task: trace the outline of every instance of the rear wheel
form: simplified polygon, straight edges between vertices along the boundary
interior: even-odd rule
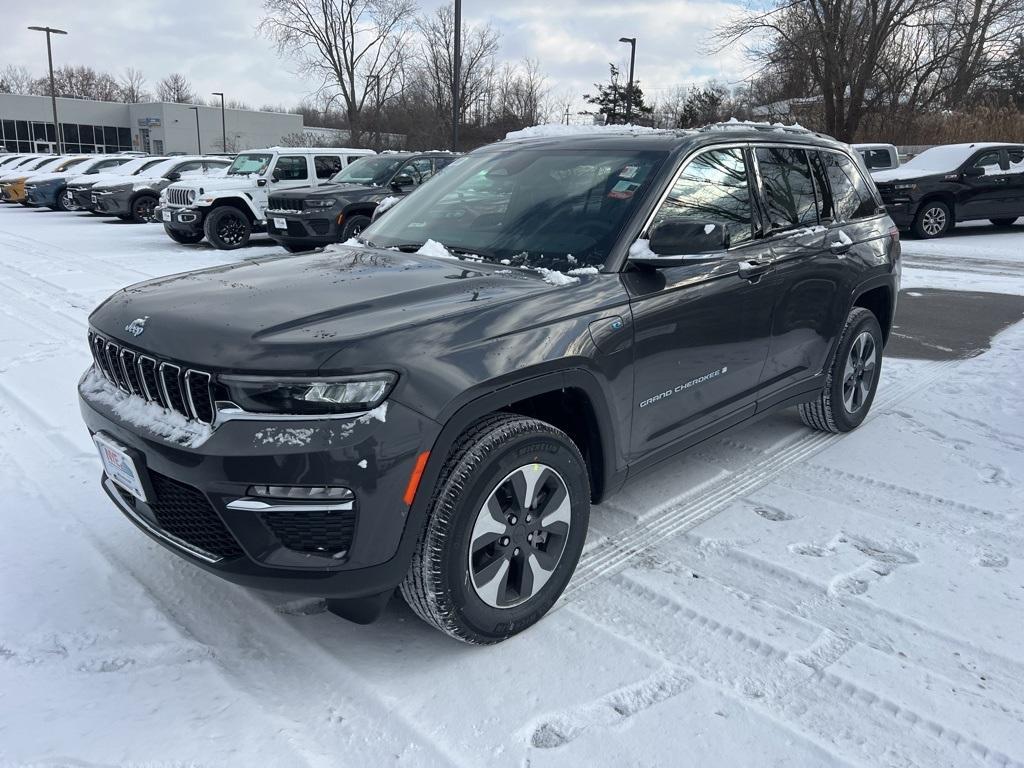
[[[351,238],[356,237],[371,223],[370,217],[362,215],[355,215],[347,219],[343,229],[341,238],[342,242],[346,241]]]
[[[204,224],[204,229],[207,240],[218,249],[225,250],[231,250],[243,247],[248,243],[252,230],[252,225],[248,217],[237,209],[229,206],[224,206],[215,209],[207,215]]]
[[[416,615],[445,633],[467,643],[486,644],[498,642],[533,625],[549,610],[565,588],[577,564],[586,535],[590,506],[590,488],[586,465],[577,447],[565,433],[544,421],[510,414],[498,414],[477,422],[456,441],[435,487],[426,523],[408,573],[399,590]]]
[[[173,240],[181,244],[195,244],[201,242],[204,236],[203,233],[180,232],[165,226],[164,228],[167,235]]]
[[[998,227],[1007,227],[1013,225],[1019,217],[1014,217],[1010,218],[1009,217],[1005,218],[994,218],[989,220],[994,225]]]
[[[928,239],[941,236],[948,232],[952,225],[950,209],[946,204],[940,201],[930,201],[923,204],[916,215],[912,228],[914,235],[919,238]]]
[[[145,223],[153,220],[155,209],[158,203],[158,197],[144,194],[137,197],[131,202],[131,220],[140,223]]]
[[[805,424],[817,430],[836,433],[851,431],[862,423],[870,408],[877,389],[881,366],[883,341],[880,327],[873,313],[865,308],[854,307],[849,314],[832,362],[827,373],[825,385],[819,397],[813,401],[799,405],[799,412]]]

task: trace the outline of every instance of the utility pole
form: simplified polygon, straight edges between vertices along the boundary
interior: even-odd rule
[[[46,33],[48,61],[52,111],[55,130],[55,136],[57,151],[58,155],[63,153],[63,147],[62,134],[58,120],[53,69],[51,41],[51,34],[68,35],[66,31],[50,27],[31,26],[27,28],[32,31],[41,31]]]
[[[461,62],[461,19],[462,5],[461,0],[454,0],[454,34],[453,57],[452,108],[452,151],[458,151],[459,135],[459,122],[460,112],[459,108],[460,94]]]
[[[228,150],[226,140],[226,130],[225,107],[224,94],[221,92],[212,92],[212,95],[216,95],[220,97],[221,106],[222,128],[222,151],[227,154]],[[198,111],[197,113],[197,121],[198,119]]]
[[[634,71],[636,42],[636,38],[631,38],[621,37],[618,42],[628,43],[631,48],[628,78],[626,96],[626,103],[625,120],[627,124],[631,122],[632,114]]]
[[[201,140],[200,130],[199,115],[199,106],[192,106],[188,108],[195,112],[196,120],[197,141],[197,145],[198,149],[197,154],[202,155]]]
[[[570,115],[570,108],[568,104],[566,107],[564,118],[565,118],[565,125],[569,125]]]

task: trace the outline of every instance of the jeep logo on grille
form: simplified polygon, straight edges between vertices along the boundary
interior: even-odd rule
[[[145,324],[149,316],[135,319],[125,326],[125,331],[136,337],[140,336],[145,331]]]

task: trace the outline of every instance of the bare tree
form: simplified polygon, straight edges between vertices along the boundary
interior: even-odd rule
[[[361,142],[363,111],[369,101],[379,101],[392,93],[399,78],[407,34],[416,9],[413,0],[264,0],[265,17],[260,22],[260,31],[275,43],[280,54],[295,59],[304,72],[313,72],[321,81],[318,93],[327,99],[328,109],[332,101],[338,101],[344,108],[353,145]]]
[[[195,99],[195,94],[189,81],[182,75],[178,73],[173,73],[160,80],[157,86],[157,96],[161,102],[180,103],[193,103]]]
[[[24,66],[9,64],[0,73],[0,92],[4,93],[21,94],[27,94],[31,92],[34,79],[29,70]]]
[[[132,67],[128,67],[120,79],[120,97],[123,102],[128,103],[140,103],[149,99],[150,95],[145,89],[146,80],[142,72]]]

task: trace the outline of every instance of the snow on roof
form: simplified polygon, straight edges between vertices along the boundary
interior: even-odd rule
[[[772,123],[743,120],[732,117],[728,121],[710,124],[700,129],[701,131],[748,130],[777,131],[791,133],[808,134],[813,132],[797,123],[787,124],[778,122]]]
[[[953,171],[969,158],[974,152],[980,149],[1001,147],[1005,144],[991,142],[952,144],[936,146],[922,152],[904,164],[899,170],[914,170],[936,172],[949,172]]]
[[[580,125],[544,124],[506,133],[505,141],[524,139],[581,136],[610,135],[670,134],[676,132],[669,130],[630,125]]]

